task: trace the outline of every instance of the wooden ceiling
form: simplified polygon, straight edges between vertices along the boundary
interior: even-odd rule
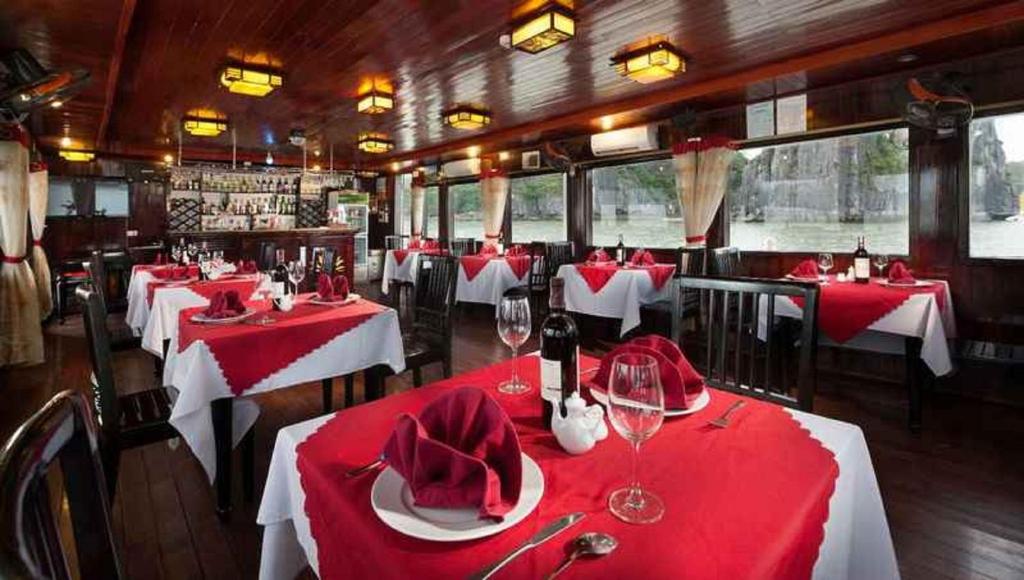
[[[505,49],[498,41],[524,3],[505,0],[150,0],[5,0],[0,7],[1,43],[28,47],[47,67],[89,69],[94,80],[87,90],[61,109],[35,113],[29,127],[45,146],[54,147],[66,130],[79,146],[115,153],[156,157],[174,149],[180,117],[193,108],[213,109],[228,116],[237,133],[238,146],[257,158],[271,148],[278,159],[296,156],[298,150],[286,143],[289,129],[301,128],[324,153],[331,144],[338,164],[378,161],[358,154],[353,145],[360,130],[387,132],[396,142],[395,158],[437,155],[445,149],[479,141],[505,146],[593,128],[599,114],[620,113],[625,122],[682,100],[692,101],[729,91],[742,95],[777,78],[833,78],[825,70],[847,66],[858,74],[876,74],[898,66],[892,56],[914,45],[955,41],[965,55],[980,47],[957,37],[1024,20],[1024,2],[986,2],[979,0],[598,0],[577,3],[577,38],[535,56]],[[689,56],[688,71],[678,79],[643,86],[620,77],[610,65],[609,58],[630,43],[664,34]],[[232,58],[264,58],[279,64],[285,75],[284,88],[261,100],[230,94],[217,83],[219,67]],[[359,84],[375,75],[389,79],[396,88],[397,108],[388,114],[367,117],[354,111]],[[442,125],[441,111],[463,102],[483,104],[493,112],[494,121],[487,129],[468,134]],[[215,139],[185,138],[186,157],[223,157],[231,147],[228,134]],[[997,35],[990,48],[1018,45],[1022,39],[1019,26]]]

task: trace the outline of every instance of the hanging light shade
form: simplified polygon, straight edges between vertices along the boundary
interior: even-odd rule
[[[199,117],[185,117],[183,120],[183,129],[190,134],[194,136],[207,137],[214,137],[218,136],[227,129],[227,123],[226,119],[207,118]]]
[[[221,72],[221,82],[230,92],[250,96],[263,97],[283,85],[282,75],[274,72],[247,67],[243,65],[228,65]]]
[[[667,41],[658,41],[647,46],[627,51],[612,58],[613,64],[621,75],[643,84],[653,83],[670,78],[685,71],[685,60],[680,51]]]
[[[379,133],[368,133],[360,133],[357,143],[357,146],[360,151],[373,154],[380,154],[390,152],[394,147],[394,143],[383,134]]]
[[[469,106],[461,105],[447,111],[443,115],[443,119],[446,124],[454,128],[466,130],[478,129],[491,123],[491,115],[487,111]]]
[[[568,10],[556,4],[552,4],[543,8],[524,19],[514,26],[511,33],[511,47],[531,54],[535,54],[574,38],[576,22],[574,15]]]
[[[77,150],[59,150],[59,156],[69,162],[87,162],[91,161],[95,158],[95,154],[92,152]]]
[[[357,103],[357,112],[367,114],[382,114],[394,108],[394,98],[392,93],[378,88],[374,88],[369,91],[362,94]]]

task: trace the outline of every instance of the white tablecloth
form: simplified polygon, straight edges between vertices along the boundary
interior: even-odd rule
[[[883,580],[900,578],[885,513],[866,443],[861,430],[853,425],[798,411],[789,411],[804,428],[834,454],[839,467],[839,473],[829,505],[829,516],[825,524],[825,534],[813,572],[814,578],[824,580]],[[318,572],[317,548],[310,531],[309,521],[304,508],[305,498],[296,465],[296,447],[331,417],[324,416],[282,429],[278,434],[257,522],[264,527],[260,573],[261,580],[292,579],[308,564]],[[449,549],[473,549],[455,543]],[[679,531],[682,539],[686,531]]]
[[[127,292],[128,307],[126,317],[128,325],[136,336],[142,336],[149,316],[149,307],[147,301],[147,293],[148,283],[156,279],[147,269],[135,266],[132,271]]]
[[[393,309],[388,308],[364,323],[334,338],[315,350],[299,358],[286,367],[261,380],[234,401],[233,445],[237,444],[255,421],[260,407],[247,396],[318,380],[351,374],[377,365],[388,365],[396,374],[405,370],[404,353],[398,316]],[[172,338],[164,370],[164,384],[177,390],[170,420],[202,464],[212,483],[216,475],[216,457],[210,403],[216,399],[234,396],[229,387],[218,363],[203,340],[195,341],[184,352],[178,353],[177,333]]]
[[[943,285],[945,294],[945,307],[940,309],[933,293],[914,294],[903,304],[868,326],[867,330],[841,344],[835,343],[819,332],[819,344],[827,346],[837,346],[888,354],[905,354],[905,337],[917,337],[922,339],[921,359],[936,376],[942,376],[951,372],[953,368],[948,341],[956,336],[956,326],[952,298],[946,281],[934,281]],[[776,296],[775,315],[800,318],[803,310],[787,297]],[[761,308],[761,327],[764,323],[765,309]]]
[[[421,252],[404,250],[408,252],[405,259],[399,264],[394,255],[395,250],[387,250],[385,257],[383,276],[381,284],[381,292],[388,295],[390,288],[390,283],[393,281],[406,282],[415,284],[416,278],[418,271],[419,259]]]
[[[521,278],[517,278],[511,267],[503,257],[489,260],[472,281],[469,280],[463,267],[459,263],[456,296],[456,302],[467,302],[488,304],[497,306],[500,302],[504,292],[511,288],[526,285],[529,281],[528,271]]]
[[[142,348],[159,358],[163,358],[163,346],[164,340],[170,340],[176,337],[178,329],[178,315],[183,310],[189,308],[209,305],[209,299],[191,290],[187,286],[173,287],[155,287],[152,305],[149,308],[147,318],[142,335]],[[253,295],[244,298],[251,301],[259,298],[254,289]],[[143,305],[147,302],[143,296]]]
[[[624,269],[616,272],[599,292],[594,293],[573,264],[560,266],[557,276],[565,280],[565,297],[567,310],[589,315],[622,319],[620,337],[640,325],[640,306],[671,299],[676,283],[674,279],[667,281],[660,290],[655,288],[649,273],[642,269]]]

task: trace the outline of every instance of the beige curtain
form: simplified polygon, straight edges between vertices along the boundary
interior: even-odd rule
[[[496,246],[500,238],[510,185],[507,175],[499,170],[490,170],[484,173],[480,181],[482,207],[483,211],[484,245]]]
[[[26,259],[26,250],[29,198],[28,184],[29,168],[28,136],[20,125],[0,124],[0,250],[3,256],[0,266],[0,366],[42,363],[44,356],[38,297],[34,277]]]
[[[690,139],[674,147],[674,164],[678,199],[683,211],[685,236],[686,245],[697,247],[705,245],[707,232],[725,195],[729,166],[735,153],[733,144],[725,137],[707,137]]]
[[[29,179],[29,211],[33,243],[32,260],[32,269],[34,274],[39,301],[40,314],[41,318],[46,318],[52,310],[53,304],[51,282],[51,273],[46,254],[42,246],[41,240],[44,232],[48,197],[48,172],[45,163],[33,163],[30,168]]]
[[[425,192],[425,188],[423,183],[414,178],[410,191],[411,201],[411,241],[415,242],[420,240],[423,234],[424,222]]]

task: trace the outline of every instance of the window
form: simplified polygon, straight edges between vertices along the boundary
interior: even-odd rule
[[[439,235],[439,189],[437,185],[425,187],[424,202],[424,214],[426,222],[423,234],[425,238],[437,238]]]
[[[453,221],[453,238],[464,238],[483,239],[483,233],[481,199],[481,188],[479,182],[450,184],[448,188],[449,202],[452,209]]]
[[[1024,259],[1024,132],[1024,113],[976,119],[971,123],[970,138],[970,154],[969,253],[970,257]]]
[[[732,162],[727,188],[730,244],[745,250],[793,252],[853,252],[858,236],[865,236],[868,252],[902,255],[909,254],[909,218],[908,131],[903,128],[797,142],[768,147],[742,149]]]
[[[565,196],[565,174],[556,173],[521,177],[511,179],[510,188],[511,199],[512,243],[528,243],[534,241],[554,242],[567,240]]]
[[[50,177],[49,182],[47,216],[61,216],[74,215],[85,216],[102,215],[110,217],[123,217],[129,215],[129,186],[124,180],[108,179],[78,178],[71,179],[59,177]]]
[[[412,178],[411,174],[406,173],[396,176],[396,193],[397,233],[401,235],[411,235],[411,194],[410,196]]]
[[[593,204],[592,243],[597,246],[609,246],[617,244],[620,234],[627,246],[648,248],[665,247],[677,247],[683,244],[683,228],[682,215],[675,186],[674,169],[671,159],[658,160],[592,169]]]

